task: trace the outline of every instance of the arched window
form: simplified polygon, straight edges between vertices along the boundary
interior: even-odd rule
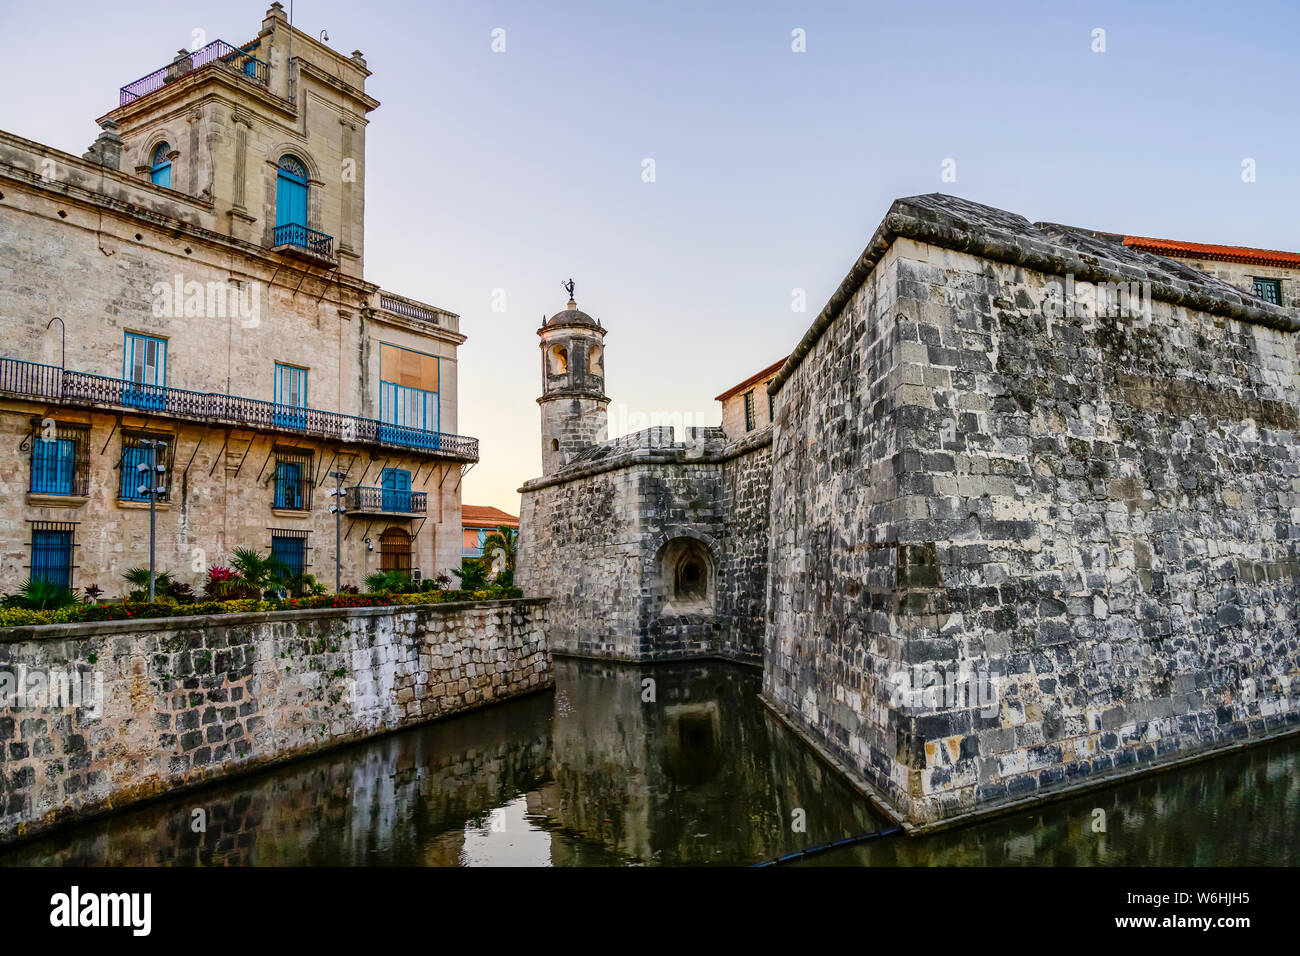
[[[588,372],[593,375],[599,376],[603,376],[603,348],[598,345],[591,347],[588,354]]]
[[[550,370],[551,374],[566,374],[568,370],[569,356],[567,348],[561,345],[554,345],[550,350]]]
[[[158,145],[153,152],[151,159],[151,180],[153,184],[167,188],[171,188],[171,179],[172,163],[169,155],[171,150],[170,145],[164,142]]]
[[[281,156],[278,165],[276,204],[276,227],[297,225],[305,228],[308,224],[307,212],[308,206],[308,177],[306,168],[302,161],[291,155]]]
[[[380,538],[381,562],[381,571],[401,571],[409,574],[412,565],[411,556],[411,539],[409,534],[401,528],[389,528],[383,532]]]

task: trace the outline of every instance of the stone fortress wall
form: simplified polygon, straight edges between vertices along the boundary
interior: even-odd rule
[[[5,760],[0,765],[0,845],[142,800],[552,686],[544,599],[521,599],[400,607],[307,610],[6,628],[0,638],[0,685],[6,703],[0,725]],[[48,697],[64,677],[69,691]]]
[[[712,654],[763,661],[763,695],[775,712],[898,819],[922,828],[1300,728],[1300,444],[1300,351],[1293,276],[1286,273],[1280,307],[1252,295],[1252,275],[1272,276],[1265,267],[1231,261],[1213,270],[1133,247],[1123,237],[1043,223],[952,197],[933,195],[897,201],[842,284],[788,360],[754,395],[731,398],[751,402],[757,431],[695,429],[680,443],[664,428],[591,444],[523,488],[519,577],[530,592],[552,596],[552,642],[557,652],[643,660]],[[696,548],[715,571],[701,601],[675,598]]]
[[[947,196],[897,201],[861,261],[778,377],[764,694],[778,712],[907,822],[930,824],[1300,727],[1300,447],[1296,441],[1300,388],[1296,317],[1178,263]],[[1154,292],[1148,315],[1061,315],[1052,297],[1067,273],[1081,282],[1146,281]]]
[[[654,427],[593,446],[578,455],[558,474],[528,482],[523,489],[517,580],[527,593],[551,596],[549,640],[554,651],[637,661],[715,655],[757,662],[761,656],[771,430],[766,428],[739,442],[727,442],[720,429],[687,429],[686,441],[677,442],[672,427]],[[678,588],[677,571],[692,564],[699,569],[699,588]]]

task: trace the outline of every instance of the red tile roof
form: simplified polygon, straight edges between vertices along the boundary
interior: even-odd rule
[[[714,400],[722,402],[743,391],[773,376],[787,360],[788,356],[778,361],[747,379],[718,395]]]
[[[1196,243],[1137,236],[1124,236],[1123,244],[1140,250],[1163,255],[1221,261],[1294,268],[1300,268],[1300,253],[1235,246]]]
[[[462,504],[462,527],[495,528],[501,525],[514,528],[519,528],[519,518],[492,506],[478,506]]]

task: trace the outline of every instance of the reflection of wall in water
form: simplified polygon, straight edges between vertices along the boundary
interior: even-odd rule
[[[872,830],[879,824],[870,807],[752,701],[761,675],[745,668],[700,662],[640,666],[561,658],[555,660],[557,704],[551,776],[542,792],[559,828],[612,847],[621,859],[675,863],[702,863],[720,860],[757,860],[829,838]],[[810,824],[807,833],[791,833],[791,809],[805,809]],[[567,863],[568,847],[558,840],[552,850],[554,864]],[[655,680],[656,701],[642,701],[643,679]]]
[[[2,858],[5,864],[82,865],[160,865],[173,864],[236,865],[315,865],[378,862],[412,865],[458,865],[466,820],[485,817],[494,809],[539,786],[550,764],[550,696],[538,695],[505,707],[478,713],[472,721],[454,721],[388,737],[224,785],[131,812],[17,849]],[[190,832],[191,810],[200,807],[207,811],[207,833]]]

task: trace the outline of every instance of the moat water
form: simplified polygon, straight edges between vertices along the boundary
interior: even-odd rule
[[[757,698],[761,677],[755,669],[717,662],[645,666],[556,659],[556,689],[315,757],[92,822],[0,854],[0,865],[646,865],[754,863],[842,837],[884,829],[889,823],[766,711]],[[809,856],[803,863],[822,865],[1300,865],[1300,739],[1277,743],[921,839],[896,836]],[[205,810],[206,832],[192,832],[197,809]],[[1093,832],[1098,808],[1105,812],[1105,833]]]

